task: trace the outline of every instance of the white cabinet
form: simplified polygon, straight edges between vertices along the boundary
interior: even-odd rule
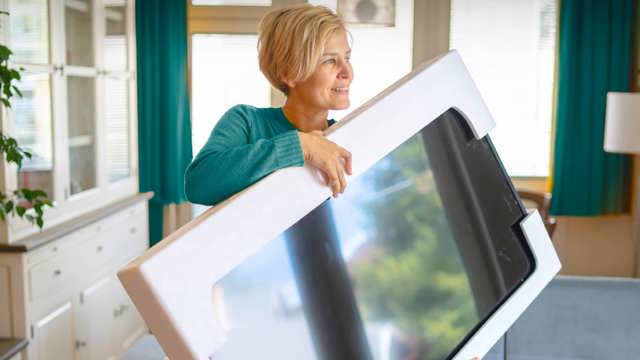
[[[1,16],[0,37],[13,51],[13,67],[24,68],[21,81],[17,84],[24,96],[12,98],[12,109],[1,108],[0,131],[16,138],[21,146],[33,153],[32,159],[25,159],[20,169],[6,165],[0,158],[0,188],[10,191],[20,187],[44,189],[57,206],[45,212],[45,227],[55,226],[132,195],[138,192],[136,107],[134,0],[0,0],[0,10],[9,12],[10,16]],[[24,220],[11,219],[8,223],[0,222],[0,243],[14,243],[39,231]]]
[[[0,253],[0,275],[9,280],[0,282],[0,314],[9,314],[10,320],[0,319],[0,337],[29,338],[25,360],[99,360],[116,359],[147,331],[147,327],[115,275],[117,270],[146,250],[148,242],[147,209],[148,194],[141,194],[109,213],[35,247],[22,252],[7,252],[12,246],[6,246]]]
[[[112,346],[115,351],[120,354],[125,352],[137,341],[139,337],[147,331],[146,325],[119,281],[115,284],[114,289],[116,294],[114,298],[119,300],[113,310],[113,331]]]
[[[113,292],[115,281],[112,277],[105,277],[80,293],[80,304],[78,308],[78,332],[77,337],[78,345],[77,359],[98,360],[105,360],[112,356],[111,336],[112,328],[111,324],[115,315],[112,311],[115,305],[114,303]]]
[[[37,359],[74,359],[74,327],[72,305],[71,300],[63,303],[50,312],[35,320],[33,334],[38,340],[31,349],[31,353],[37,353]]]
[[[134,0],[0,0],[0,11],[8,12],[10,16],[0,16],[0,42],[13,50],[12,66],[25,69],[18,85],[24,96],[12,98],[12,109],[0,108],[0,131],[17,139],[20,145],[34,154],[17,169],[0,158],[0,189],[6,193],[21,187],[44,189],[56,206],[45,211],[43,232],[18,218],[0,223],[0,337],[29,338],[29,343],[23,360],[114,359],[134,340],[147,329],[115,277],[116,271],[128,261],[144,252],[148,245],[147,194],[138,194],[136,82]]]

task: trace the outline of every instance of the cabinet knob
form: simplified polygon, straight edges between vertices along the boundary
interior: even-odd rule
[[[130,227],[130,232],[131,234],[135,234],[137,232],[137,228],[133,227],[131,229]]]
[[[96,249],[98,251],[96,252],[101,252],[103,250],[103,246],[102,245],[98,245]]]
[[[60,269],[56,269],[55,271],[54,269],[53,276],[57,276],[61,275],[61,271]]]

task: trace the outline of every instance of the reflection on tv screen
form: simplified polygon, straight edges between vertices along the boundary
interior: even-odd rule
[[[449,111],[402,144],[349,184],[343,196],[324,203],[225,277],[215,288],[221,295],[228,329],[228,339],[214,359],[446,359],[531,271],[532,263],[516,225],[525,214],[488,139],[474,140],[457,112]]]

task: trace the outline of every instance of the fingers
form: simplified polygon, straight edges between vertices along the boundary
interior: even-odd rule
[[[337,168],[337,173],[339,178],[340,186],[340,193],[344,193],[345,187],[346,189],[347,184],[343,167],[339,162]]]
[[[339,176],[337,172],[333,171],[332,171],[326,175],[328,179],[327,184],[330,188],[332,192],[332,197],[337,198],[341,192],[341,188]]]
[[[348,175],[352,175],[352,156],[350,152],[343,148],[341,148],[341,155],[344,160],[344,168],[345,170]]]
[[[301,136],[301,145],[306,162],[320,170],[324,177],[328,187],[330,187],[334,198],[337,197],[346,189],[347,183],[345,174],[352,175],[352,156],[350,152],[336,144],[325,138],[320,131],[313,131]]]

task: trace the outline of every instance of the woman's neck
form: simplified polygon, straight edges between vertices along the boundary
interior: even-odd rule
[[[297,102],[288,97],[282,109],[288,121],[299,130],[303,132],[308,132],[316,130],[324,131],[328,127],[327,120],[328,110],[314,110],[304,106]]]

